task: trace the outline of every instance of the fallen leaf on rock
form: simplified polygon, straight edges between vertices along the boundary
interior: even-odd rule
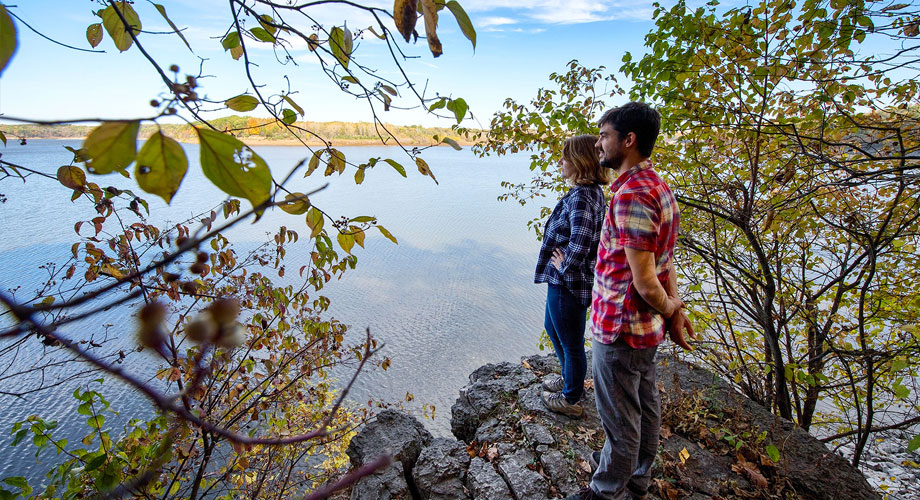
[[[578,460],[577,463],[580,469],[585,472],[589,474],[593,471],[592,470],[591,466],[587,461],[583,460]]]
[[[528,363],[526,359],[522,359],[521,362],[522,366],[530,370],[532,370],[532,366]]]
[[[594,380],[592,379],[586,379],[584,383],[584,389],[585,391],[594,389]]]
[[[466,450],[469,456],[472,458],[476,457],[478,454],[478,444],[476,441],[472,441],[467,445]]]
[[[486,454],[487,459],[491,462],[495,460],[499,455],[498,451],[497,446],[493,445],[487,449]]]
[[[660,438],[664,440],[668,439],[673,435],[672,431],[669,426],[665,425],[662,425],[660,429]]]
[[[658,488],[659,496],[660,496],[667,500],[677,500],[679,494],[679,490],[670,482],[666,480],[658,479],[654,479],[655,482]]]
[[[764,476],[754,466],[748,462],[744,462],[732,465],[732,470],[746,478],[754,485],[759,488],[768,488],[768,482]]]
[[[679,453],[679,457],[681,461],[683,465],[689,457],[690,459],[690,454],[688,450],[684,447]]]

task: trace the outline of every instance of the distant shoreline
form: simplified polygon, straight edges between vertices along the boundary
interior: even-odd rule
[[[445,145],[442,140],[448,138],[460,145],[469,146],[477,142],[449,128],[435,127],[385,125],[383,131],[377,124],[365,122],[356,123],[344,122],[295,122],[297,138],[275,120],[251,118],[234,115],[213,120],[210,124],[213,129],[227,131],[245,143],[254,146],[308,146],[312,147],[339,146],[385,146],[426,147]],[[96,126],[90,125],[63,124],[59,125],[12,124],[0,123],[0,129],[8,141],[23,139],[83,140]],[[142,141],[158,131],[182,143],[194,144],[198,142],[198,135],[195,130],[196,124],[144,124],[139,127],[137,138]],[[382,132],[386,137],[385,145],[377,135]]]
[[[267,139],[248,137],[240,138],[241,141],[250,146],[287,146],[291,147],[304,146],[303,142],[293,139]],[[327,142],[332,146],[380,146],[384,147],[399,146],[395,141],[391,140],[386,144],[376,141],[360,139],[332,139]],[[403,141],[400,145],[408,147],[451,147],[443,143],[437,144],[407,141]],[[27,140],[76,140],[83,141],[85,137],[50,136],[44,137],[27,138]],[[318,140],[305,140],[307,146],[326,146],[327,143]],[[461,140],[457,140],[457,143],[462,146],[473,146],[476,142]],[[177,139],[178,142],[185,144],[198,144],[198,140]],[[8,142],[13,142],[13,137],[8,137]]]

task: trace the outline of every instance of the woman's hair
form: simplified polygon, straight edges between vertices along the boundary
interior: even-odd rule
[[[562,153],[562,157],[569,162],[573,169],[573,174],[568,178],[571,183],[577,185],[605,184],[609,183],[608,170],[600,165],[598,154],[595,148],[597,137],[592,135],[581,135],[568,138],[564,141]]]

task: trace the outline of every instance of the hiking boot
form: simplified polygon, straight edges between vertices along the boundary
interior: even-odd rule
[[[601,500],[601,497],[594,493],[590,487],[585,487],[576,493],[565,498],[565,500]]]
[[[542,398],[546,407],[551,411],[573,417],[581,417],[584,412],[583,406],[579,403],[572,404],[566,400],[562,393],[558,392],[552,392],[544,391],[542,394]]]
[[[542,386],[544,390],[551,392],[561,392],[564,387],[564,380],[562,376],[558,375],[552,375],[543,379]]]

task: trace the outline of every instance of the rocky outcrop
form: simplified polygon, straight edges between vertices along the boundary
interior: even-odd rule
[[[563,497],[580,489],[591,479],[590,453],[603,445],[604,436],[594,404],[592,379],[586,381],[585,416],[575,419],[548,412],[540,400],[541,378],[559,369],[553,356],[533,356],[516,363],[487,364],[474,372],[452,408],[452,430],[458,439],[432,438],[417,420],[394,411],[385,411],[363,429],[347,450],[355,467],[386,451],[396,457],[394,467],[362,479],[352,490],[351,499],[407,499],[535,500]],[[663,405],[662,443],[654,474],[652,498],[668,499],[691,498],[696,500],[738,498],[875,499],[880,498],[859,472],[804,431],[740,395],[713,374],[673,358],[661,357],[657,366]]]

